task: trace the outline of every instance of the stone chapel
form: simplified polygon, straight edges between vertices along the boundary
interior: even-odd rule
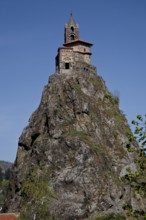
[[[58,48],[58,53],[56,57],[56,73],[70,73],[73,71],[78,71],[80,70],[88,72],[90,69],[90,72],[96,72],[96,67],[95,67],[90,64],[91,60],[91,48],[93,45],[93,44],[80,39],[79,34],[79,28],[78,24],[76,24],[72,15],[71,13],[69,21],[66,25],[65,23],[64,34],[64,42],[63,46]]]

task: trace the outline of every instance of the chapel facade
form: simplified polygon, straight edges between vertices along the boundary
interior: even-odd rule
[[[80,39],[79,34],[79,28],[78,24],[76,24],[72,15],[71,13],[69,21],[66,25],[65,23],[64,34],[64,42],[63,46],[58,48],[58,53],[56,57],[56,72],[61,74],[62,73],[71,73],[72,70],[76,71],[80,69],[81,69],[87,72],[90,68],[90,72],[92,69],[92,71],[96,69],[95,67],[91,65],[91,48],[93,45],[93,44]]]

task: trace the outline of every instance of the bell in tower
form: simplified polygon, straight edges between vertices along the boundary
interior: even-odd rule
[[[64,41],[64,43],[67,43],[74,40],[79,39],[79,29],[78,24],[76,24],[73,18],[72,13],[70,16],[70,19],[68,23],[66,24],[65,25]]]

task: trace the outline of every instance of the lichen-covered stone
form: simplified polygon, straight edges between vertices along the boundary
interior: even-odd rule
[[[136,171],[136,166],[134,163],[134,153],[127,151],[126,145],[128,141],[127,136],[130,131],[125,117],[119,109],[116,97],[112,96],[106,87],[104,82],[101,77],[77,72],[72,75],[56,74],[50,77],[49,83],[45,86],[40,104],[37,110],[30,117],[28,126],[24,129],[19,139],[19,143],[17,155],[13,170],[13,178],[11,182],[11,189],[8,201],[7,207],[9,211],[19,211],[24,207],[23,185],[31,173],[33,167],[37,167],[37,173],[43,173],[42,167],[48,170],[48,185],[55,194],[55,196],[51,198],[51,202],[48,206],[48,215],[53,216],[60,220],[91,219],[99,213],[120,215],[125,217],[125,211],[123,208],[127,203],[133,208],[139,211],[145,211],[145,205],[143,204],[141,196],[137,197],[133,189],[127,182],[123,180],[128,166]]]

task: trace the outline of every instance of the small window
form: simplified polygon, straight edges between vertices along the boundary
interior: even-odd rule
[[[84,52],[86,52],[86,49],[84,47]]]
[[[65,69],[69,69],[69,63],[65,63]]]

